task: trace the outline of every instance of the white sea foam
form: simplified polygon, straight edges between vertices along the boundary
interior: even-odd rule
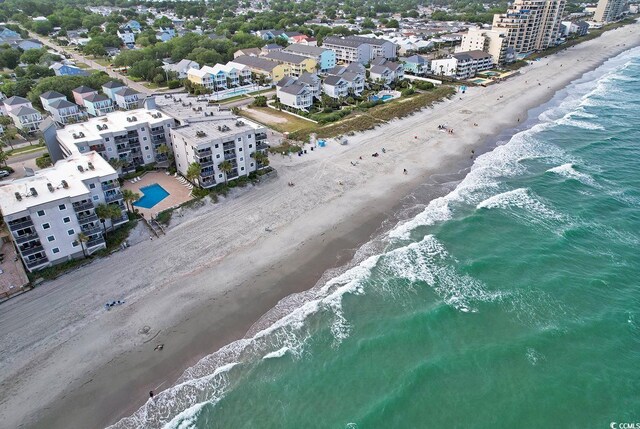
[[[601,125],[586,121],[573,119],[571,117],[575,115],[571,115],[564,118],[557,122],[562,125],[574,127],[589,130],[605,130]]]
[[[534,196],[531,193],[527,188],[520,188],[495,195],[483,201],[477,205],[477,209],[509,209],[514,207],[522,209],[538,217],[546,219],[562,220],[563,216],[559,214],[547,206]]]
[[[531,364],[531,365],[536,366],[540,361],[545,359],[544,355],[539,352],[533,348],[531,348],[531,347],[527,349],[526,355],[527,359]]]
[[[264,356],[263,359],[267,359],[278,358],[284,356],[287,352],[291,351],[290,350],[287,346],[283,347],[278,350],[269,353]]]
[[[554,173],[565,178],[577,180],[583,184],[596,188],[601,188],[598,184],[590,175],[577,171],[572,163],[566,163],[559,166],[548,169],[547,172]]]

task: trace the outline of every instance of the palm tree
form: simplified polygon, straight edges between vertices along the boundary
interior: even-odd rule
[[[89,237],[83,233],[81,231],[77,236],[77,240],[80,242],[84,257],[86,258],[87,256],[85,247],[85,243],[89,241]]]
[[[169,153],[170,152],[169,148],[166,144],[162,144],[158,146],[156,150],[157,155],[164,155]]]
[[[189,181],[193,182],[200,176],[201,172],[201,166],[198,162],[194,162],[189,165],[187,172],[186,177]]]
[[[0,164],[7,166],[7,161],[9,157],[8,153],[1,149],[0,147]]]
[[[131,212],[133,212],[133,210],[132,203],[140,199],[140,194],[128,189],[123,189],[122,192],[123,198],[127,206],[127,210]]]
[[[233,170],[233,166],[230,161],[226,160],[225,160],[218,165],[219,170],[223,172],[224,174],[225,182],[225,186],[227,183],[227,175]]]
[[[259,166],[261,166],[265,167],[269,165],[269,161],[268,157],[265,153],[261,152],[256,152],[251,154],[251,156],[255,159],[256,163],[256,171],[258,170]]]
[[[103,224],[104,234],[106,239],[106,225],[105,223],[106,219],[112,219],[116,218],[121,217],[122,213],[120,207],[116,204],[99,204],[95,209],[96,214],[100,219],[101,223]]]

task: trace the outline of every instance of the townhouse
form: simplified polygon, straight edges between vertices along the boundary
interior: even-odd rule
[[[272,82],[277,82],[285,76],[290,75],[290,70],[288,66],[277,62],[260,57],[244,56],[239,56],[227,64],[229,66],[235,67],[239,65],[248,67],[251,73],[265,76]]]
[[[38,130],[39,125],[43,119],[40,113],[34,109],[31,102],[23,97],[14,96],[9,98],[2,100],[4,107],[4,111],[13,121],[16,127],[27,133],[32,133]]]
[[[266,53],[262,58],[276,62],[284,66],[289,70],[287,75],[294,76],[299,76],[305,72],[309,72],[312,73],[316,71],[317,62],[312,58],[311,58],[282,51]]]
[[[128,221],[116,171],[94,151],[86,154],[78,154],[57,162],[54,166],[35,172],[35,175],[17,179],[0,187],[0,209],[12,240],[27,270],[31,272],[89,254],[107,247],[103,235],[104,230],[119,226]],[[120,208],[120,216],[110,219],[100,219],[95,210],[99,204],[111,204]]]
[[[288,46],[283,50],[286,52],[313,59],[319,67],[319,72],[326,72],[330,69],[336,66],[336,53],[330,49],[314,46],[295,43]]]
[[[333,50],[336,54],[336,61],[340,63],[348,63],[357,62],[363,64],[368,64],[373,58],[380,57],[387,59],[395,59],[397,56],[397,45],[387,40],[357,36],[348,36],[341,38],[340,37],[326,37],[323,42],[323,47]]]

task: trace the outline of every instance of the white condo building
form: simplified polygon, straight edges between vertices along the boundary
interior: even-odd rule
[[[125,224],[128,220],[119,185],[117,172],[101,157],[95,151],[85,154],[77,154],[58,162],[52,167],[38,171],[32,176],[22,178],[0,185],[0,209],[13,241],[28,271],[32,271],[67,261],[106,248],[103,230]],[[94,209],[100,204],[113,204],[120,208],[121,216],[113,219],[105,219],[103,224],[96,214]],[[84,240],[80,240],[80,232],[84,235]]]
[[[594,16],[594,20],[597,22],[601,22],[605,23],[612,22],[620,18],[625,10],[627,5],[627,0],[599,0],[596,9]]]
[[[335,52],[335,58],[337,62],[346,63],[351,63],[355,62],[363,64],[368,64],[373,58],[380,57],[387,59],[393,59],[397,57],[397,46],[392,42],[382,39],[370,38],[358,36],[349,36],[342,38],[330,36],[325,38],[322,46]]]
[[[160,146],[171,147],[171,139],[169,131],[175,124],[175,119],[155,109],[148,110],[143,108],[129,111],[116,111],[101,117],[92,118],[85,122],[66,126],[56,131],[56,137],[64,156],[67,157],[76,153],[84,153],[95,151],[108,161],[118,159],[122,165],[122,172],[126,173],[140,166],[168,160],[168,154]]]
[[[492,29],[506,33],[507,46],[513,48],[517,54],[524,54],[545,49],[555,45],[560,37],[560,30],[561,20],[567,0],[515,0],[505,14],[498,14],[494,16]]]
[[[208,188],[240,176],[245,176],[252,172],[264,167],[257,162],[254,154],[258,151],[264,152],[268,148],[266,131],[264,127],[244,119],[227,118],[209,118],[210,120],[199,122],[191,121],[188,125],[172,128],[170,132],[177,169],[183,176],[187,176],[187,170],[192,163],[198,163],[201,168],[200,176],[197,180],[200,186]],[[219,166],[223,161],[229,161],[233,169],[226,176]]]
[[[456,52],[465,52],[479,50],[489,53],[492,56],[494,64],[505,64],[514,60],[513,49],[508,47],[507,38],[507,32],[500,30],[493,30],[478,28],[470,28],[467,33],[463,35],[461,45],[456,48]]]

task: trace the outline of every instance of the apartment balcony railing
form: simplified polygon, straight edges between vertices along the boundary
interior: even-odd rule
[[[103,191],[107,191],[113,189],[115,189],[119,187],[119,183],[115,182],[103,182],[102,185],[102,189]]]
[[[210,159],[210,160],[200,162],[200,166],[203,168],[207,167],[212,166],[214,165],[214,161]]]
[[[83,229],[82,232],[85,235],[89,237],[99,234],[100,234],[104,231],[99,227],[90,227],[92,228]]]
[[[31,232],[33,233],[23,235],[18,237],[13,236],[15,237],[15,241],[18,245],[26,243],[30,241],[36,240],[40,238],[36,232]]]
[[[211,169],[201,171],[200,175],[202,178],[214,176],[215,172],[213,168]]]
[[[95,214],[89,214],[91,215],[79,216],[78,217],[78,221],[81,226],[89,223],[98,221],[98,216]]]
[[[265,142],[258,142],[256,145],[256,149],[259,150],[263,150],[268,149],[268,144]]]
[[[77,203],[73,203],[73,207],[75,212],[80,212],[82,211],[94,209],[94,207],[93,203],[89,201],[90,202]]]
[[[117,193],[108,194],[110,195],[105,194],[105,199],[107,203],[113,202],[123,198],[123,196],[121,192],[115,192]]]
[[[8,223],[10,230],[15,231],[26,228],[31,227],[35,226],[34,225],[31,219],[28,220],[19,222],[14,221]]]
[[[164,127],[159,129],[155,129],[157,130],[151,129],[150,132],[151,136],[164,135],[165,133]]]
[[[105,244],[105,242],[104,238],[100,237],[88,241],[86,244],[86,248],[89,249]]]
[[[128,216],[125,212],[125,214],[119,218],[112,219],[112,224],[115,225],[119,225],[123,223],[128,222]]]
[[[206,149],[204,150],[203,150],[195,152],[195,156],[198,158],[202,158],[207,156],[211,156],[212,154],[212,150],[210,149]]]
[[[25,261],[25,264],[29,270],[33,269],[46,264],[49,262],[47,257],[43,257],[43,258],[34,259],[34,260]]]
[[[27,257],[36,253],[44,251],[44,248],[40,245],[36,245],[28,248],[20,249],[20,253],[21,253],[23,257]]]
[[[230,153],[225,153],[224,155],[224,159],[226,160],[235,159],[236,157],[235,151]]]

